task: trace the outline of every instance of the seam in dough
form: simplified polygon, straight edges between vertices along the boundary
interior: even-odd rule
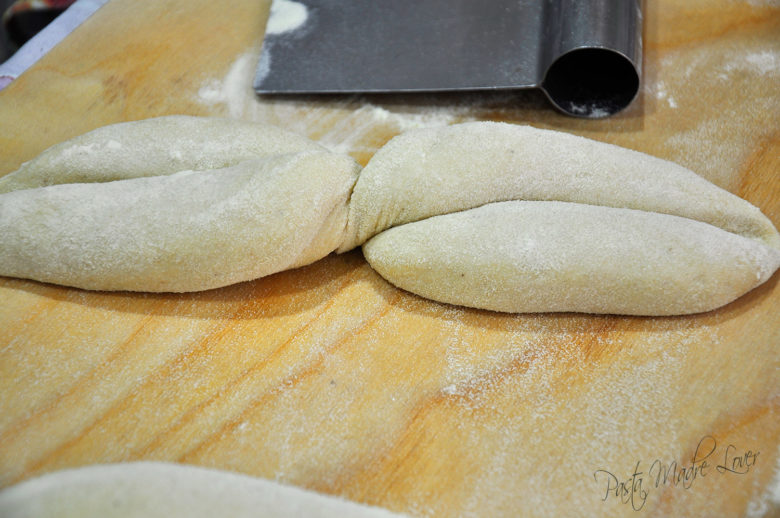
[[[685,217],[709,223],[729,231],[761,240],[768,245],[780,250],[780,236],[772,224],[756,207],[677,164],[621,147],[555,131],[495,122],[471,122],[444,127],[412,130],[395,137],[378,151],[362,171],[355,186],[348,223],[349,236],[338,251],[345,251],[364,242],[387,228],[437,215],[473,208],[492,202],[516,200],[563,201],[636,209]]]

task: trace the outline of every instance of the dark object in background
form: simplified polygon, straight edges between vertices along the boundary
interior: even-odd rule
[[[2,21],[2,35],[0,42],[3,47],[0,51],[0,62],[11,56],[15,50],[34,36],[72,4],[76,0],[38,0],[34,2],[30,0],[17,0],[12,2],[5,1],[0,4],[3,8]]]
[[[368,1],[298,0],[272,4],[253,88],[261,95],[311,93],[421,92],[425,91],[541,89],[556,108],[569,115],[590,118],[607,117],[628,106],[640,91],[642,53],[642,0],[490,0],[482,3],[472,0],[375,0]]]
[[[17,50],[17,46],[11,42],[5,29],[2,23],[0,23],[0,64],[6,60]],[[0,13],[4,13],[14,2],[16,0],[0,0]]]

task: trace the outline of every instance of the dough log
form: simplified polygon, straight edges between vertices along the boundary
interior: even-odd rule
[[[254,279],[310,263],[327,255],[341,243],[346,222],[348,198],[360,168],[349,156],[333,154],[311,141],[277,128],[245,123],[232,126],[228,120],[187,117],[168,117],[106,127],[76,139],[77,144],[66,143],[53,147],[9,176],[15,185],[32,186],[0,195],[0,274],[96,290],[120,290],[166,292],[200,291]],[[124,164],[110,144],[119,141],[128,149],[129,164]],[[69,151],[75,147],[96,150],[88,158]],[[230,141],[236,140],[236,156],[231,155]],[[183,158],[171,160],[170,153]]]
[[[780,234],[757,208],[678,165],[640,153],[562,133],[501,123],[479,122],[403,133],[381,148],[362,171],[349,157],[330,152],[307,139],[276,128],[237,121],[179,116],[109,126],[55,146],[0,181],[0,274],[93,289],[152,291],[195,291],[227,285],[307,264],[335,251],[343,252],[362,245],[368,262],[391,283],[432,300],[507,312],[567,311],[645,315],[687,314],[723,306],[770,278],[780,265]]]
[[[724,305],[768,278],[776,261],[774,250],[748,239],[700,222],[680,217],[634,210],[564,202],[532,201],[512,201],[487,204],[478,208],[430,218],[389,229],[364,244],[364,254],[372,267],[399,287],[434,300],[506,312],[567,311],[606,313],[668,315],[702,312]]]
[[[444,302],[507,312],[569,311],[639,315],[665,315],[703,312],[726,304],[769,279],[780,265],[780,236],[770,221],[754,206],[676,164],[624,148],[558,132],[500,123],[476,122],[440,128],[415,130],[394,138],[377,152],[361,173],[351,199],[347,235],[340,251],[362,243],[367,261],[391,283],[425,297]]]

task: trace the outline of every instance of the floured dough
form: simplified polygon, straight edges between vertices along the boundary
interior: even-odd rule
[[[361,173],[351,201],[348,235],[340,251],[359,245],[385,229],[429,217],[463,210],[498,201],[519,200],[565,201],[594,205],[631,208],[649,212],[671,214],[701,221],[747,237],[755,238],[775,248],[780,248],[780,237],[772,224],[756,207],[677,164],[613,145],[559,132],[501,123],[473,122],[438,128],[413,130],[394,138],[377,152]]]
[[[9,518],[166,518],[178,517],[199,518],[227,517],[236,518],[317,518],[388,518],[402,516],[380,508],[364,505],[261,479],[233,473],[183,465],[152,462],[137,462],[94,466],[57,472],[24,482],[0,491],[0,517]]]
[[[511,312],[561,311],[653,315],[697,313],[722,306],[767,280],[780,265],[780,234],[758,208],[676,164],[619,147],[553,131],[498,123],[478,122],[433,129],[415,130],[396,137],[378,151],[360,175],[352,196],[347,234],[340,251],[365,242],[364,253],[370,264],[391,283],[427,298],[472,307]],[[496,203],[521,200],[523,204]]]
[[[66,184],[10,192],[0,196],[1,273],[95,290],[169,291],[180,292],[214,288],[257,278],[310,263],[332,252],[341,242],[347,215],[347,200],[359,168],[350,158],[325,151],[308,151],[249,160],[227,168],[91,184]]]
[[[481,122],[407,132],[381,148],[362,171],[351,158],[330,152],[306,139],[272,127],[207,118],[168,117],[108,126],[52,148],[0,181],[0,200],[0,273],[91,289],[154,291],[193,291],[222,286],[307,264],[335,250],[342,252],[363,244],[367,261],[391,283],[433,300],[486,309],[514,312],[568,311],[649,315],[685,314],[709,310],[727,303],[767,280],[780,265],[780,236],[770,221],[754,206],[677,165],[641,153],[563,133],[501,123]]]
[[[755,241],[691,219],[642,211],[564,202],[534,201],[510,201],[488,204],[478,208],[430,218],[386,230],[367,242],[363,248],[367,260],[381,275],[402,288],[434,300],[506,312],[567,311],[606,313],[670,315],[706,311],[730,302],[771,275],[777,252]]]
[[[15,172],[0,178],[0,193],[64,183],[104,182],[129,178],[165,175],[187,170],[204,170],[228,167],[249,159],[303,151],[326,150],[309,139],[277,127],[231,119],[184,116],[168,116],[104,126],[51,147],[33,159],[25,163]]]

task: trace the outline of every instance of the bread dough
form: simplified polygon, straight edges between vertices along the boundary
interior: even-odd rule
[[[631,208],[649,212],[671,214],[704,222],[757,240],[780,250],[780,237],[772,224],[756,207],[677,164],[613,145],[559,132],[503,123],[473,122],[445,127],[414,130],[395,137],[378,151],[360,174],[350,205],[348,235],[340,251],[359,245],[385,229],[429,217],[463,210],[498,201],[519,200],[564,201],[603,206]]]
[[[246,160],[232,167],[202,171],[184,171],[169,175],[87,184],[64,184],[20,190],[0,195],[0,274],[90,289],[179,292],[203,290],[249,280],[311,263],[327,255],[341,243],[347,216],[347,201],[360,166],[348,157],[320,150]]]
[[[346,238],[340,252],[370,239],[363,247],[368,263],[393,284],[433,300],[474,307],[509,312],[567,311],[643,315],[691,314],[720,307],[769,279],[780,264],[780,234],[758,208],[676,164],[630,150],[558,132],[500,123],[476,122],[440,128],[416,130],[397,136],[377,152],[361,173],[353,192]],[[496,203],[511,200],[524,203]]]
[[[562,133],[509,124],[481,122],[412,131],[396,137],[378,151],[363,170],[347,156],[332,153],[306,139],[272,127],[209,118],[167,117],[105,127],[52,148],[0,181],[0,203],[0,274],[93,289],[152,291],[193,291],[227,285],[310,263],[335,250],[342,252],[363,244],[367,261],[390,282],[424,297],[477,308],[515,312],[571,311],[647,315],[681,314],[705,311],[727,303],[767,280],[780,265],[780,234],[756,207],[675,164],[633,151]]]
[[[775,251],[758,242],[691,219],[643,211],[565,202],[533,201],[511,201],[487,204],[478,208],[430,218],[389,229],[368,241],[362,248],[368,261],[379,273],[399,287],[434,300],[506,312],[563,311],[602,313],[669,315],[706,311],[724,305],[768,278],[777,259]]]
[[[191,518],[223,516],[237,518],[337,517],[342,518],[389,518],[402,516],[380,508],[364,505],[270,481],[233,473],[183,465],[153,462],[136,462],[118,464],[100,465],[61,471],[30,480],[0,491],[0,516],[11,518],[155,518],[187,517]]]
[[[0,193],[64,183],[105,182],[130,178],[166,175],[186,170],[205,170],[229,167],[249,159],[306,151],[326,151],[323,147],[304,137],[277,127],[223,118],[206,118],[180,115],[148,119],[104,126],[51,147],[35,158],[23,164],[17,171],[0,178]]]

